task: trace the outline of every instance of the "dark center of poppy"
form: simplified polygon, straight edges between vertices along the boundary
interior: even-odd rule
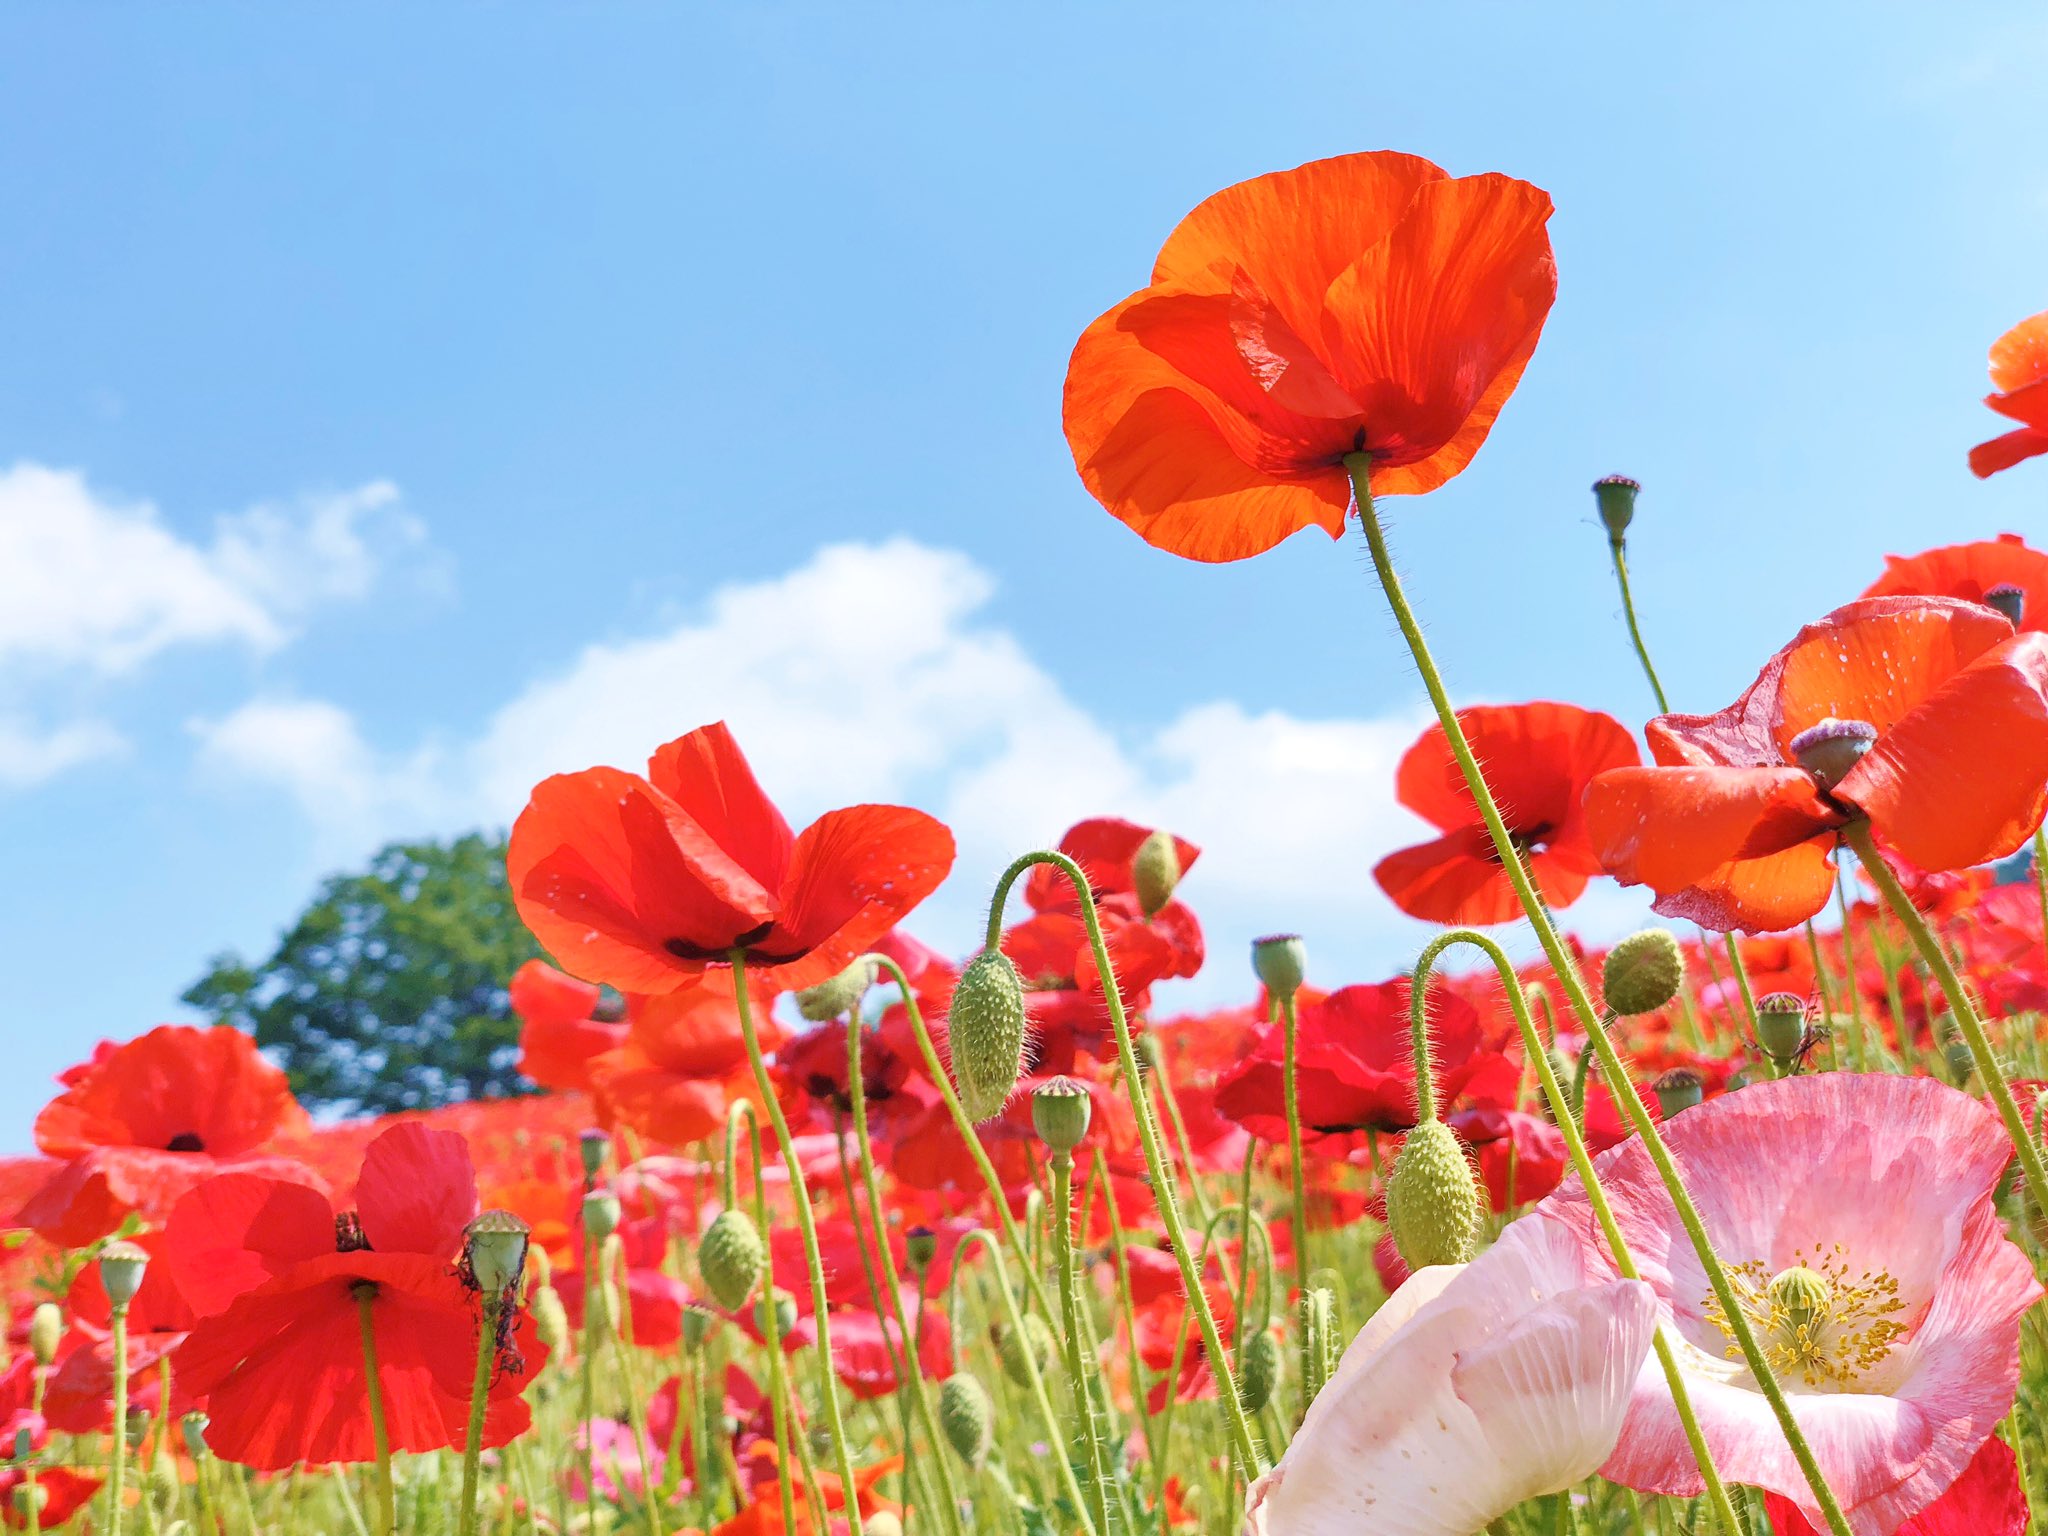
[[[1794,760],[1813,777],[1824,791],[1839,784],[1873,746],[1877,735],[1875,726],[1863,720],[1830,717],[1795,735],[1789,744]]]
[[[371,1245],[364,1232],[359,1214],[351,1210],[338,1213],[335,1218],[335,1239],[337,1252],[344,1253],[369,1250]]]
[[[2026,595],[2023,589],[2011,583],[1999,583],[1984,591],[1982,601],[2006,617],[2017,629],[2023,621],[2025,613]]]
[[[686,938],[671,938],[663,945],[669,954],[686,961],[699,962],[721,961],[729,959],[732,948],[750,951],[750,956],[766,963],[775,963],[794,956],[755,956],[751,954],[753,947],[771,932],[774,925],[772,920],[737,936],[728,944],[716,947],[706,946]]]
[[[173,1137],[166,1143],[166,1150],[178,1152],[203,1152],[205,1148],[202,1139],[195,1133],[187,1131]]]

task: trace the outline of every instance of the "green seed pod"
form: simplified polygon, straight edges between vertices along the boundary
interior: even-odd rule
[[[1270,996],[1277,1001],[1291,999],[1304,983],[1306,968],[1305,944],[1298,935],[1280,934],[1257,938],[1252,941],[1252,965],[1257,978]]]
[[[1806,1002],[1796,994],[1781,992],[1769,994],[1756,1000],[1756,1029],[1758,1046],[1764,1053],[1782,1066],[1797,1058],[1807,1032]]]
[[[1454,1132],[1440,1120],[1429,1120],[1416,1125],[1407,1135],[1397,1157],[1387,1187],[1388,1220],[1398,1251],[1411,1271],[1433,1265],[1463,1262],[1469,1255],[1479,1222],[1480,1197],[1470,1164]]]
[[[104,1245],[98,1256],[99,1275],[110,1304],[117,1310],[125,1309],[133,1299],[142,1283],[149,1260],[148,1252],[133,1242],[118,1240]]]
[[[906,1258],[914,1271],[920,1275],[925,1273],[936,1256],[937,1238],[932,1229],[921,1225],[909,1228],[905,1235]]]
[[[600,1189],[591,1191],[584,1196],[581,1209],[583,1223],[586,1234],[595,1239],[602,1240],[616,1231],[622,1218],[622,1211],[619,1200],[608,1191]]]
[[[738,1209],[727,1209],[720,1212],[701,1234],[697,1255],[699,1271],[711,1295],[728,1311],[736,1311],[745,1305],[759,1283],[766,1266],[766,1251],[760,1234],[751,1219]]]
[[[499,1209],[484,1211],[469,1224],[467,1239],[467,1249],[471,1272],[480,1290],[487,1295],[501,1295],[518,1281],[524,1269],[531,1230],[530,1225],[516,1214]]]
[[[1019,1388],[1028,1388],[1032,1379],[1029,1366],[1035,1364],[1041,1376],[1049,1369],[1056,1346],[1051,1330],[1042,1318],[1035,1313],[1025,1313],[1021,1333],[1007,1324],[999,1324],[993,1331],[995,1347],[1004,1375]]]
[[[824,1022],[855,1013],[874,980],[875,963],[863,957],[855,961],[830,979],[797,993],[797,1003],[800,1015],[809,1022]]]
[[[1652,1087],[1658,1098],[1662,1117],[1667,1120],[1688,1109],[1698,1106],[1703,1100],[1703,1081],[1697,1072],[1685,1067],[1675,1067],[1655,1078]]]
[[[1092,1114],[1092,1101],[1085,1084],[1066,1076],[1056,1076],[1042,1083],[1032,1094],[1032,1113],[1034,1126],[1040,1139],[1055,1153],[1070,1153],[1086,1138]]]
[[[1132,867],[1133,887],[1144,915],[1149,918],[1155,915],[1170,901],[1183,873],[1176,843],[1172,836],[1162,831],[1153,831],[1134,855]]]
[[[1606,1005],[1620,1017],[1650,1013],[1670,1002],[1677,994],[1685,978],[1683,953],[1674,935],[1663,929],[1646,929],[1620,940],[1608,954],[1603,969],[1603,988]]]
[[[942,1433],[955,1452],[972,1468],[979,1469],[986,1460],[993,1445],[993,1406],[986,1390],[977,1378],[966,1372],[957,1372],[942,1383],[937,1406],[937,1416]]]
[[[702,1346],[715,1320],[715,1314],[699,1304],[691,1303],[682,1307],[681,1334],[686,1350],[694,1351]]]
[[[609,1135],[601,1128],[589,1128],[579,1134],[579,1154],[587,1179],[595,1179],[602,1169],[609,1153],[611,1143]]]
[[[57,1303],[46,1301],[38,1304],[32,1314],[29,1331],[29,1341],[32,1352],[38,1364],[46,1368],[54,1362],[64,1334],[64,1324],[62,1312]]]
[[[1601,520],[1606,528],[1611,542],[1620,543],[1633,518],[1636,499],[1640,489],[1639,483],[1625,476],[1611,475],[1595,482],[1592,488]]]
[[[955,990],[949,1014],[948,1037],[952,1078],[961,1103],[970,1120],[979,1123],[996,1118],[1015,1089],[1022,1067],[1027,1025],[1023,982],[1012,962],[997,949],[989,949],[969,961]]]
[[[1237,1384],[1240,1405],[1247,1414],[1258,1414],[1271,1398],[1279,1382],[1282,1369],[1282,1357],[1278,1338],[1269,1330],[1261,1330],[1247,1338],[1237,1354]]]

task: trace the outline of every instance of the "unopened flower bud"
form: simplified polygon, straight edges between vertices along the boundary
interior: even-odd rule
[[[936,1257],[937,1237],[931,1228],[920,1225],[909,1228],[905,1235],[906,1258],[914,1271],[922,1276]]]
[[[109,1301],[115,1310],[125,1310],[136,1294],[143,1280],[149,1260],[148,1252],[133,1242],[118,1240],[107,1244],[101,1249],[98,1259],[99,1276]]]
[[[579,1134],[579,1152],[582,1165],[588,1179],[595,1179],[602,1170],[610,1150],[611,1137],[601,1128],[589,1128]]]
[[[745,1305],[757,1286],[766,1266],[766,1253],[761,1234],[742,1210],[722,1209],[700,1236],[697,1255],[699,1271],[709,1292],[727,1311],[736,1311]]]
[[[1697,1072],[1685,1067],[1675,1067],[1658,1076],[1652,1085],[1658,1099],[1662,1116],[1666,1121],[1686,1110],[1698,1106],[1703,1100],[1703,1080]]]
[[[688,1303],[681,1310],[681,1336],[686,1349],[694,1351],[701,1346],[709,1334],[715,1315],[700,1304]]]
[[[2017,628],[2023,623],[2025,615],[2026,594],[2023,588],[2010,583],[1999,583],[1986,590],[1982,598],[1983,603],[2001,613]]]
[[[1411,1271],[1432,1265],[1460,1263],[1467,1259],[1479,1224],[1480,1200],[1472,1169],[1455,1133],[1439,1119],[1421,1122],[1409,1131],[1398,1154],[1387,1187],[1388,1221],[1397,1249]]]
[[[1283,1002],[1293,997],[1304,983],[1306,971],[1306,953],[1304,941],[1298,935],[1278,934],[1254,939],[1252,943],[1252,964],[1257,979],[1274,1000]]]
[[[1635,480],[1621,475],[1609,475],[1595,482],[1592,488],[1600,518],[1606,528],[1611,542],[1620,542],[1631,523],[1640,486]]]
[[[787,1338],[795,1329],[799,1316],[796,1300],[792,1293],[777,1285],[770,1294],[764,1295],[756,1306],[757,1322],[765,1336],[772,1329],[774,1336],[780,1339]]]
[[[1804,1042],[1807,1029],[1806,1002],[1796,994],[1779,991],[1756,999],[1756,1026],[1758,1047],[1781,1066],[1796,1059]]]
[[[55,1302],[46,1301],[38,1304],[32,1314],[29,1330],[29,1344],[37,1363],[46,1368],[54,1363],[64,1332],[63,1312]]]
[[[1023,1314],[1021,1331],[1001,1323],[994,1329],[994,1344],[1004,1375],[1019,1388],[1029,1388],[1032,1378],[1031,1366],[1036,1365],[1041,1376],[1050,1367],[1056,1343],[1049,1327],[1036,1313]]]
[[[184,1414],[180,1421],[180,1430],[188,1455],[195,1461],[201,1460],[210,1452],[204,1436],[210,1421],[206,1414],[194,1411]]]
[[[1069,1154],[1087,1135],[1092,1113],[1092,1100],[1085,1085],[1070,1076],[1056,1076],[1042,1083],[1032,1094],[1032,1118],[1038,1136],[1054,1153]]]
[[[618,1198],[607,1190],[597,1189],[585,1195],[581,1206],[583,1226],[588,1236],[601,1240],[616,1231],[622,1218],[622,1209]]]
[[[1237,1362],[1237,1386],[1240,1405],[1247,1414],[1259,1414],[1272,1397],[1281,1376],[1282,1360],[1279,1339],[1269,1330],[1262,1329],[1248,1337],[1239,1351]]]
[[[537,1336],[556,1359],[566,1359],[571,1349],[573,1336],[565,1306],[557,1290],[550,1284],[543,1283],[534,1290],[530,1303]]]
[[[1171,835],[1162,831],[1154,831],[1145,840],[1134,855],[1132,868],[1133,888],[1145,917],[1153,917],[1170,901],[1183,873],[1176,842]]]
[[[862,956],[827,981],[797,992],[797,1003],[800,1015],[809,1022],[824,1022],[855,1013],[874,980],[875,968],[873,961]]]
[[[993,1406],[986,1390],[977,1378],[967,1372],[957,1372],[942,1383],[937,1408],[937,1416],[942,1433],[955,1452],[972,1468],[980,1469],[993,1447]]]
[[[1640,931],[1619,941],[1608,954],[1602,971],[1603,991],[1607,1006],[1618,1016],[1626,1017],[1653,1012],[1671,1001],[1684,982],[1684,955],[1675,937],[1668,930],[1654,928]]]
[[[1023,982],[1013,963],[998,949],[987,949],[968,962],[955,989],[949,1013],[948,1036],[952,1076],[962,1107],[971,1121],[981,1123],[997,1117],[1015,1089],[1022,1067],[1027,1024]]]
[[[1861,719],[1841,719],[1829,717],[1792,737],[1789,746],[1794,760],[1825,790],[1838,786],[1875,744],[1877,727]]]
[[[1966,1084],[1976,1068],[1975,1056],[1967,1043],[1959,1038],[1948,1042],[1944,1050],[1952,1077],[1959,1086]]]
[[[468,1254],[471,1272],[480,1290],[487,1295],[501,1295],[518,1281],[524,1269],[530,1240],[530,1225],[514,1213],[499,1208],[483,1212],[470,1223],[468,1230]]]

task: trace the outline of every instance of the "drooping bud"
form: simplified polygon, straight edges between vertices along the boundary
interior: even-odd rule
[[[956,1372],[945,1380],[940,1389],[937,1412],[940,1428],[948,1443],[969,1467],[979,1469],[986,1460],[993,1445],[993,1406],[986,1390],[977,1378],[967,1372]]]
[[[109,1301],[115,1310],[125,1310],[136,1294],[143,1280],[149,1260],[148,1252],[133,1242],[118,1240],[107,1244],[101,1249],[98,1259],[99,1276]]]
[[[189,1456],[195,1461],[202,1460],[209,1452],[205,1439],[205,1433],[210,1421],[206,1414],[194,1411],[184,1414],[180,1421],[180,1431]]]
[[[470,1224],[468,1230],[468,1255],[471,1272],[484,1295],[501,1295],[518,1281],[524,1269],[530,1240],[531,1226],[514,1213],[500,1209],[483,1211]]]
[[[1480,1202],[1474,1174],[1455,1133],[1440,1120],[1427,1120],[1410,1129],[1397,1156],[1387,1186],[1388,1222],[1398,1251],[1411,1270],[1439,1264],[1463,1263],[1469,1255],[1479,1222]]]
[[[920,1275],[924,1274],[936,1257],[937,1237],[933,1229],[920,1225],[909,1228],[905,1235],[906,1258],[914,1271]]]
[[[1839,784],[1875,744],[1877,727],[1861,719],[1840,719],[1829,717],[1793,736],[1789,745],[1794,760],[1811,775],[1822,789],[1831,789]]]
[[[1271,1398],[1280,1378],[1282,1363],[1279,1339],[1269,1330],[1262,1329],[1248,1337],[1238,1352],[1237,1367],[1237,1384],[1240,1405],[1247,1414],[1258,1414]]]
[[[1637,481],[1621,475],[1610,475],[1596,481],[1592,487],[1599,515],[1611,542],[1620,542],[1633,519],[1636,499],[1641,487]]]
[[[1653,928],[1636,932],[1618,942],[1608,954],[1603,969],[1603,991],[1607,1006],[1620,1017],[1652,1013],[1670,1002],[1684,982],[1684,955],[1675,937],[1665,929]]]
[[[579,1134],[579,1152],[583,1168],[588,1179],[595,1179],[602,1170],[610,1150],[611,1139],[605,1131],[599,1128],[588,1128]]]
[[[998,949],[987,949],[968,962],[957,985],[950,1008],[948,1030],[950,1063],[954,1085],[969,1120],[979,1123],[993,1119],[1002,1111],[1021,1075],[1026,1031],[1025,995],[1022,980],[1013,963]]]
[[[1311,1286],[1301,1297],[1298,1309],[1300,1326],[1304,1343],[1304,1401],[1313,1401],[1334,1372],[1340,1357],[1334,1292],[1326,1286]]]
[[[766,1266],[766,1252],[761,1235],[750,1218],[735,1208],[721,1211],[705,1229],[700,1238],[697,1255],[699,1271],[713,1297],[728,1311],[736,1311],[745,1305],[759,1283]]]
[[[1032,1094],[1032,1113],[1034,1126],[1040,1139],[1055,1153],[1068,1154],[1086,1138],[1092,1114],[1092,1101],[1085,1084],[1066,1076],[1056,1076],[1042,1083]]]
[[[1183,873],[1175,841],[1171,835],[1162,831],[1154,831],[1142,843],[1133,858],[1132,872],[1134,893],[1146,918],[1154,916],[1170,901]]]
[[[1685,1067],[1675,1067],[1657,1077],[1652,1085],[1659,1101],[1662,1118],[1668,1120],[1686,1110],[1698,1106],[1703,1100],[1703,1080],[1696,1071]]]
[[[1290,1000],[1305,982],[1306,954],[1304,941],[1297,935],[1277,934],[1254,939],[1252,943],[1252,965],[1257,978],[1270,996],[1277,1001]]]
[[[826,981],[796,993],[799,1014],[809,1022],[824,1022],[855,1013],[874,980],[875,964],[863,956]]]
[[[1982,602],[2004,615],[2017,629],[2024,621],[2026,597],[2024,589],[2011,583],[1999,583],[1986,590],[1983,595]]]
[[[1050,1367],[1056,1343],[1049,1327],[1037,1313],[1024,1313],[1022,1331],[1000,1323],[994,1330],[994,1344],[1004,1375],[1019,1388],[1029,1388],[1032,1378],[1030,1365],[1036,1365],[1041,1375]]]
[[[1807,1034],[1807,1014],[1805,1000],[1792,992],[1777,992],[1756,999],[1758,1048],[1782,1067],[1797,1059]]]
[[[29,1330],[30,1348],[38,1364],[46,1368],[54,1363],[64,1334],[63,1312],[55,1302],[46,1301],[38,1304],[32,1314]]]

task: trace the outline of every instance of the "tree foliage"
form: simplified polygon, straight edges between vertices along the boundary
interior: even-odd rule
[[[517,915],[506,879],[504,839],[472,833],[450,842],[395,843],[381,850],[363,872],[330,877],[266,962],[253,967],[235,953],[221,955],[183,997],[218,1021],[244,1028],[288,1072],[294,1090],[308,1106],[377,1113],[532,1091],[516,1070],[518,1029],[505,987],[517,966],[540,952]]]

